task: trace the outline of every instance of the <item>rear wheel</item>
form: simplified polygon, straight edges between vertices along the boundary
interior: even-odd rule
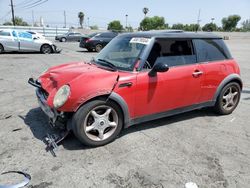
[[[222,90],[216,102],[215,107],[215,111],[218,113],[222,115],[226,115],[232,113],[237,106],[238,104],[240,99],[240,95],[241,89],[239,84],[235,82],[230,82],[232,83],[227,84]]]
[[[100,52],[102,50],[103,46],[101,44],[97,44],[95,47],[96,52]]]
[[[77,138],[84,144],[90,146],[101,146],[111,142],[116,139],[122,129],[122,122],[123,118],[122,113],[118,105],[112,101],[98,100],[94,100],[84,105],[77,111],[73,117],[72,126],[73,131]]]
[[[61,40],[61,42],[66,42],[66,38],[64,36]]]
[[[45,54],[49,54],[52,53],[52,47],[50,45],[46,44],[42,45],[41,49],[41,53]]]
[[[0,44],[0,54],[4,52],[4,46],[3,48],[2,44]]]

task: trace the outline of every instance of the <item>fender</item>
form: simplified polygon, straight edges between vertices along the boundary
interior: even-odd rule
[[[125,101],[120,95],[114,92],[112,92],[108,98],[107,100],[111,99],[112,100],[118,103],[122,110],[124,117],[124,128],[128,128],[130,124],[130,120],[131,121],[129,112],[127,103]]]
[[[219,96],[219,95],[221,91],[229,82],[234,81],[239,82],[242,90],[243,83],[242,82],[242,78],[241,80],[240,75],[236,74],[231,74],[229,75],[225,78],[224,79],[220,84],[217,89],[215,94],[213,98],[213,101],[216,101],[218,96]]]

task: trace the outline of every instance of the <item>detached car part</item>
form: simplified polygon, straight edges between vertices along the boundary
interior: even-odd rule
[[[13,173],[19,174],[24,176],[24,180],[20,183],[13,185],[0,185],[0,188],[21,188],[27,185],[28,185],[29,181],[30,183],[31,177],[29,174],[19,171],[7,171],[9,172],[5,172],[0,175],[3,175]]]

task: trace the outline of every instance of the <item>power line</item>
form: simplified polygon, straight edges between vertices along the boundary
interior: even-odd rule
[[[26,4],[30,3],[35,0],[25,0],[21,2],[15,5],[15,6],[19,6],[22,5],[22,6]]]
[[[27,8],[27,9],[35,7],[44,3],[48,1],[49,0],[46,0],[37,4]]]
[[[27,9],[35,7],[48,1],[49,0],[38,0],[34,2],[32,2],[33,0],[28,3],[30,4],[25,3],[27,4],[25,5],[17,8],[23,8]]]

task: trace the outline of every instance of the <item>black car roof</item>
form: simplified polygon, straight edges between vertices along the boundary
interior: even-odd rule
[[[166,38],[177,38],[198,39],[222,39],[222,37],[220,37],[212,33],[206,32],[184,32],[180,30],[165,30],[163,31],[147,31],[131,33],[125,33],[120,35],[120,37],[147,37]]]

